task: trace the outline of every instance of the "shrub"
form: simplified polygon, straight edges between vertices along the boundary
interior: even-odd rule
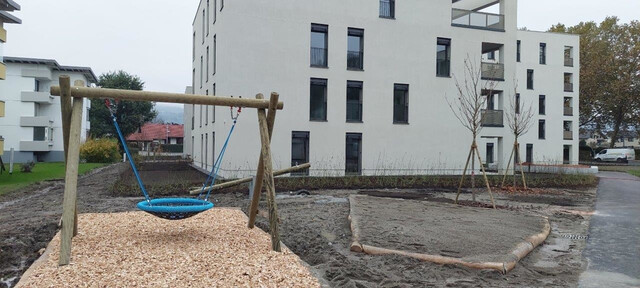
[[[105,138],[99,139],[88,139],[80,148],[80,155],[81,159],[85,160],[90,163],[111,163],[117,161],[119,158],[118,144],[115,139]]]
[[[173,153],[182,153],[183,151],[183,144],[162,144],[161,147],[163,151]]]
[[[32,161],[28,161],[30,162],[23,163],[20,168],[21,172],[26,173],[31,173],[33,168],[35,167],[36,163]]]

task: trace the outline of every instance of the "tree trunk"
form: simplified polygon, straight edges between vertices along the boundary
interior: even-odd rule
[[[610,146],[609,148],[614,148],[620,131],[620,127],[622,123],[624,115],[624,108],[621,106],[616,109],[617,110],[614,116],[614,129],[611,137]]]

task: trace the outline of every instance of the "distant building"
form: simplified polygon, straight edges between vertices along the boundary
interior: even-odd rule
[[[6,66],[3,59],[4,53],[4,44],[7,38],[7,32],[4,28],[4,23],[15,24],[21,24],[21,20],[7,12],[11,12],[20,10],[20,6],[15,2],[11,0],[0,0],[0,80],[4,80],[6,77]],[[0,118],[5,117],[5,97],[2,95],[0,95]],[[2,133],[0,133],[0,156],[2,156],[4,151],[4,139]]]
[[[179,124],[146,123],[136,132],[126,137],[127,142],[139,143],[138,144],[142,151],[151,151],[157,144],[183,144],[184,134],[184,125]]]
[[[3,162],[9,161],[8,151],[14,148],[14,161],[20,163],[30,161],[59,162],[64,160],[60,99],[52,96],[49,92],[51,86],[59,85],[58,78],[62,75],[70,76],[72,86],[76,80],[82,80],[87,86],[98,81],[91,68],[87,67],[63,66],[59,64],[55,60],[45,59],[10,57],[3,57],[7,72],[5,81],[0,81],[0,97],[5,103],[5,117],[0,119],[1,131],[5,138]],[[83,108],[81,139],[85,141],[90,125],[88,116],[91,102],[85,98]]]

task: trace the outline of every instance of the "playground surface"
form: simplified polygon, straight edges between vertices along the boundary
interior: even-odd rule
[[[440,265],[400,255],[371,255],[349,251],[352,240],[349,217],[350,211],[349,196],[361,194],[425,201],[436,203],[451,203],[456,192],[420,189],[364,191],[358,190],[311,190],[311,196],[296,196],[286,192],[278,193],[277,198],[280,220],[281,238],[286,247],[308,264],[312,273],[318,277],[320,283],[332,287],[409,287],[440,286],[475,287],[537,287],[546,286],[573,287],[578,285],[579,276],[586,269],[587,261],[581,254],[585,246],[591,211],[594,206],[595,188],[568,190],[559,189],[530,194],[500,192],[495,194],[498,207],[502,212],[528,213],[547,217],[551,226],[551,233],[544,243],[519,262],[513,270],[506,274],[491,270],[478,270],[456,265]],[[42,186],[32,187],[0,197],[0,239],[5,239],[0,244],[0,287],[13,287],[28,267],[40,256],[39,251],[45,247],[57,233],[61,212],[63,188],[61,182],[51,182]],[[136,210],[135,204],[143,198],[117,197],[111,196],[109,190],[122,171],[127,168],[126,163],[119,163],[80,178],[78,189],[78,207],[80,213],[116,213]],[[249,201],[246,193],[214,193],[212,200],[218,208],[223,207],[240,208],[246,213]],[[268,220],[258,216],[257,227],[268,232]],[[484,203],[489,203],[488,195],[480,192],[477,199]],[[105,229],[111,233],[119,233],[119,226]],[[466,201],[471,199],[471,194],[462,194],[461,199]],[[181,221],[169,224],[180,228]],[[80,234],[87,232],[80,223]],[[80,254],[74,252],[71,263]],[[263,200],[259,208],[264,209],[266,205]],[[407,209],[406,213],[421,213]]]
[[[58,267],[60,237],[58,232],[42,256],[25,274],[16,287],[88,287],[92,286],[111,287],[126,286],[163,287],[167,286],[182,287],[319,287],[318,282],[295,254],[284,247],[283,254],[271,251],[270,236],[260,229],[246,229],[247,217],[239,209],[213,209],[179,222],[166,221],[143,212],[95,213],[79,215],[79,234],[74,238],[73,255],[70,265]]]

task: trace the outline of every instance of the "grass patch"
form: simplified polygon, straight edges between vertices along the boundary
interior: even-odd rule
[[[640,170],[631,170],[627,172],[635,176],[640,177]]]
[[[65,174],[65,166],[63,162],[56,162],[52,163],[37,163],[31,173],[24,173],[20,172],[21,164],[14,164],[13,174],[9,174],[8,172],[3,172],[0,176],[0,195],[5,194],[10,192],[44,180],[63,179]],[[105,166],[110,164],[102,163],[81,163],[79,166],[79,174],[82,175],[96,168]],[[8,165],[5,166],[8,171]]]
[[[623,172],[628,173],[635,176],[640,177],[640,167],[638,166],[608,166],[602,165],[604,166],[599,166],[599,171],[606,171]]]

